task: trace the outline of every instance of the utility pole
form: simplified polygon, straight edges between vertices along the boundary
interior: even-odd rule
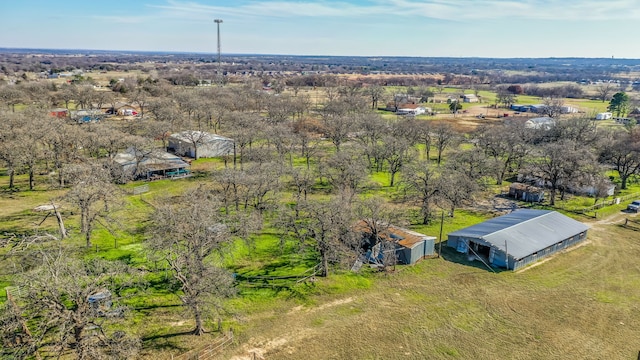
[[[438,246],[438,257],[442,256],[441,255],[442,247],[443,226],[444,220],[444,209],[441,214],[441,221],[440,226],[439,241],[440,239]]]
[[[221,47],[220,28],[220,24],[224,22],[223,21],[222,19],[215,19],[214,21],[217,25],[217,65],[218,69],[219,85],[222,86],[223,84],[223,77],[221,69]]]

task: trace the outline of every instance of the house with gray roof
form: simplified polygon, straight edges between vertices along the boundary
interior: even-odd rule
[[[447,245],[462,253],[477,257],[492,266],[510,269],[515,271],[529,264],[551,255],[586,239],[588,227],[581,223],[555,211],[544,210],[522,209],[448,234]]]
[[[168,139],[168,149],[178,155],[183,156],[187,156],[196,159],[233,155],[234,144],[234,140],[219,135],[201,131],[192,130],[188,130],[172,134]]]
[[[141,179],[150,180],[155,180],[167,178],[180,178],[190,176],[190,164],[173,154],[158,150],[144,152],[133,148],[129,148],[124,152],[116,154],[113,159],[114,163],[118,165],[114,170],[119,170],[115,174],[120,182],[125,182],[129,180],[137,180]]]

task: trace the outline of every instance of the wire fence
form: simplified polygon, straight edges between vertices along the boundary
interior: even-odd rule
[[[177,356],[170,358],[173,360],[211,360],[216,358],[224,348],[228,346],[233,343],[234,337],[233,331],[229,330],[219,337],[215,339],[210,343],[198,349],[191,350],[187,352]]]
[[[634,193],[627,195],[621,196],[608,200],[604,200],[599,203],[586,207],[578,207],[574,208],[565,206],[559,207],[563,210],[569,211],[575,213],[584,215],[591,212],[595,212],[595,211],[603,208],[608,206],[617,205],[625,201],[630,199],[634,199],[640,197],[640,193]]]

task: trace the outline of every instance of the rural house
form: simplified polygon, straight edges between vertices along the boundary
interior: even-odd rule
[[[491,219],[479,224],[448,234],[447,245],[462,253],[481,259],[492,266],[516,270],[562,250],[586,239],[588,227],[581,223],[555,211],[524,209]]]
[[[168,150],[180,156],[187,156],[195,159],[225,156],[232,154],[234,147],[234,141],[226,137],[201,131],[188,130],[178,133],[172,134],[168,139]]]
[[[431,112],[431,110],[432,109],[423,107],[417,104],[401,104],[403,105],[399,105],[396,111],[397,116],[398,115],[419,115],[424,114],[428,112]]]
[[[160,150],[154,150],[150,152],[143,152],[130,148],[125,152],[116,154],[113,160],[119,167],[120,180],[123,182],[133,179],[133,180],[140,179],[153,180],[165,178],[176,178],[185,177],[190,175],[190,165],[177,156]]]

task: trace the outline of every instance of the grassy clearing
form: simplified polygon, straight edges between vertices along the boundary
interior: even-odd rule
[[[470,264],[455,262],[453,251],[446,248],[443,259],[426,260],[412,267],[402,267],[393,274],[347,275],[353,279],[360,277],[367,280],[367,287],[344,286],[317,297],[317,304],[300,306],[290,302],[290,308],[271,317],[260,311],[248,318],[256,324],[241,335],[240,343],[246,343],[245,350],[252,347],[265,350],[269,357],[281,359],[325,359],[329,358],[388,359],[427,358],[439,359],[552,358],[627,358],[637,355],[634,339],[640,328],[640,314],[635,309],[640,296],[640,269],[634,265],[640,250],[632,232],[613,225],[590,235],[590,243],[559,255],[544,263],[520,273],[504,272],[496,274]],[[331,289],[331,283],[346,281],[339,276],[321,281],[318,287]],[[228,351],[227,357],[245,353],[241,348]]]

